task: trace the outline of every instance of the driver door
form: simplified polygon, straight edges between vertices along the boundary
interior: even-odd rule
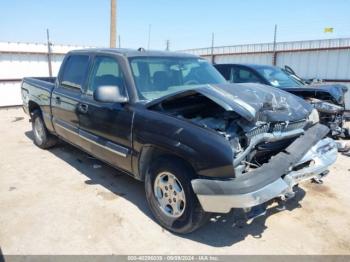
[[[127,96],[126,86],[122,69],[117,59],[114,56],[98,55],[94,57],[93,64],[91,68],[86,89],[82,96],[78,106],[79,128],[79,135],[83,141],[83,148],[92,154],[119,168],[127,171],[131,171],[131,162],[132,140],[131,131],[133,114],[128,104],[116,103],[103,103],[94,100],[93,93],[98,86],[118,86],[122,94]]]

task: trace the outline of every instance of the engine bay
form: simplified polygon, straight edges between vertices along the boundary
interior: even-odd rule
[[[230,143],[234,157],[233,162],[236,171],[236,175],[243,174],[266,163],[275,155],[282,151],[289,146],[302,131],[301,131],[305,124],[305,121],[295,124],[291,124],[287,122],[277,122],[273,123],[259,122],[249,122],[233,111],[227,111],[214,102],[210,99],[200,94],[195,94],[191,96],[187,96],[171,101],[165,101],[156,105],[153,109],[193,123],[198,126],[212,130],[223,136]],[[285,137],[282,135],[277,138],[274,134],[291,131],[298,129],[300,132]]]

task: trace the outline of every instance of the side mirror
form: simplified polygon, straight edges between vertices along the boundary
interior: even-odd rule
[[[120,89],[118,86],[100,86],[98,87],[97,87],[93,94],[94,101],[95,100],[99,102],[110,103],[124,103],[128,102],[128,98],[125,96],[121,94]]]

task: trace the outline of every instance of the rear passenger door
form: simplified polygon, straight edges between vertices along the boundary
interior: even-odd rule
[[[52,94],[51,103],[53,119],[53,123],[56,133],[63,138],[77,145],[81,146],[81,141],[78,134],[79,120],[77,113],[77,107],[79,103],[82,92],[82,87],[84,86],[88,71],[90,57],[86,54],[72,54],[67,56],[62,65],[62,67],[57,84]]]
[[[102,103],[94,100],[93,93],[98,86],[118,86],[123,94],[127,96],[127,90],[125,82],[124,74],[117,57],[104,55],[96,55],[93,60],[93,64],[90,71],[86,87],[78,105],[79,128],[79,134],[82,139],[83,148],[94,155],[106,161],[115,166],[127,171],[131,171],[131,152],[132,142],[131,131],[133,114],[128,104],[118,103]]]

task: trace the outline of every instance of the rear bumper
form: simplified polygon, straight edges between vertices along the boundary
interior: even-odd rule
[[[242,175],[249,177],[246,179],[234,179],[225,181],[202,179],[196,179],[192,181],[192,185],[193,189],[196,194],[203,209],[208,212],[227,213],[233,208],[247,208],[259,205],[275,198],[289,196],[293,195],[293,187],[300,182],[314,178],[320,178],[324,172],[328,170],[328,167],[336,161],[337,155],[337,147],[334,141],[328,137],[317,142],[298,159],[293,152],[294,150],[298,151],[298,146],[303,143],[307,144],[307,140],[311,138],[306,134],[287,148],[287,157],[281,153],[273,158],[268,164],[257,169],[262,169],[261,173],[257,172],[253,174]],[[261,179],[262,175],[266,182],[253,183],[252,181]],[[328,131],[326,130],[317,134],[322,136]],[[287,172],[283,172],[283,168],[289,165]],[[284,163],[277,163],[282,160]],[[304,149],[299,147],[300,151]],[[280,172],[278,177],[275,176]],[[244,188],[243,192],[240,188]]]

